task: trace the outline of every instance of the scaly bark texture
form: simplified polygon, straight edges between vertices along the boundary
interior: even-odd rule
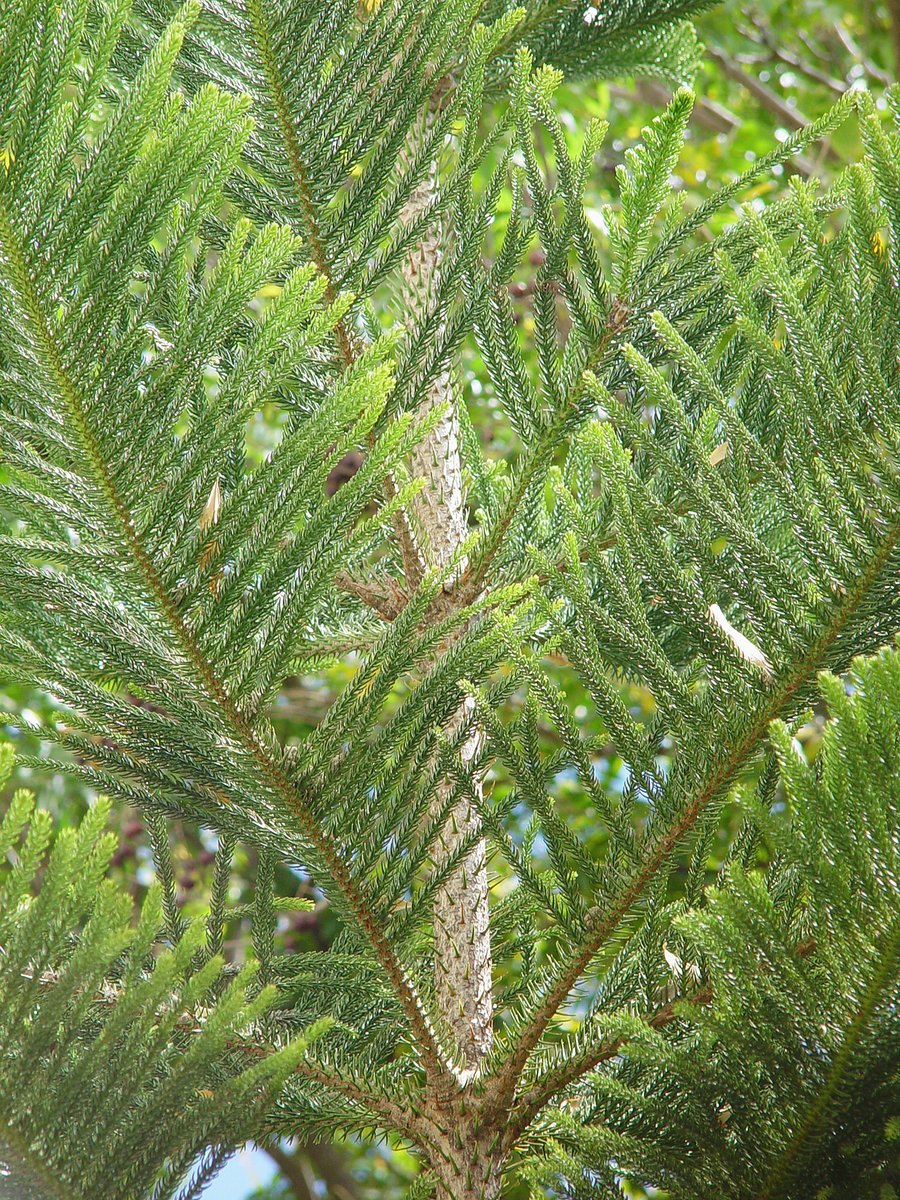
[[[449,1032],[453,1035],[464,1072],[473,1073],[491,1049],[492,1037],[491,953],[485,844],[480,839],[458,869],[452,873],[437,895],[434,906],[436,992],[439,1008]],[[412,475],[426,480],[411,506],[411,525],[423,566],[445,567],[458,552],[467,534],[468,521],[461,466],[459,421],[454,401],[453,372],[449,366],[435,380],[422,407],[427,411],[441,405],[448,408],[433,431],[420,442],[411,463]],[[412,318],[426,311],[440,277],[442,246],[441,230],[434,230],[406,256],[402,273],[404,306]],[[437,870],[480,825],[478,813],[468,801],[461,801],[453,810],[433,853]],[[409,224],[432,202],[436,180],[433,172],[419,186],[405,207],[403,218]],[[470,701],[464,701],[445,730],[451,738],[471,717]],[[462,757],[471,762],[480,749],[480,735],[476,730],[463,745]],[[446,805],[451,787],[449,781],[440,786],[434,802],[438,810]],[[461,561],[454,574],[458,575],[466,565]]]
[[[503,1159],[491,1150],[496,1141],[496,1136],[483,1133],[480,1136],[464,1124],[464,1129],[459,1134],[455,1145],[449,1146],[446,1160],[436,1160],[431,1163],[437,1182],[436,1200],[498,1200],[501,1192],[503,1172]]]

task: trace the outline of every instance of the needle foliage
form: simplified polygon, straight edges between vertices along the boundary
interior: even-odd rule
[[[27,793],[15,791],[0,832],[0,1155],[48,1195],[149,1198],[197,1196],[232,1148],[248,1139],[385,1135],[413,1148],[422,1167],[413,1194],[459,1199],[622,1196],[635,1183],[677,1198],[889,1197],[900,1184],[900,1030],[897,1011],[900,760],[900,283],[900,95],[888,92],[886,113],[855,92],[690,211],[671,188],[694,100],[686,85],[698,56],[692,0],[356,2],[349,0],[0,0],[0,659],[4,676],[50,698],[54,711],[34,732],[53,748],[52,767],[143,814],[159,880],[139,910],[108,879],[107,800],[58,835]],[[606,133],[600,122],[571,133],[553,106],[560,80],[637,74],[668,82],[675,94],[626,154],[605,212],[588,214],[584,193]],[[496,881],[487,927],[469,932],[493,966],[493,1034],[463,1063],[437,957],[467,949],[435,934],[436,897],[466,886],[478,852]],[[410,514],[423,496],[439,516],[442,491],[409,464],[450,414],[468,530],[448,562],[428,553]],[[757,179],[854,120],[864,153],[827,188],[793,180],[767,204],[736,207]],[[348,662],[347,685],[303,737],[282,740],[271,715],[287,678]],[[180,912],[172,839],[186,820],[214,833],[217,847],[204,920]],[[275,885],[286,868],[308,880],[338,929],[327,950],[280,953],[279,918],[303,905]],[[485,448],[452,381],[461,354],[475,355],[515,449],[500,463]],[[570,668],[604,733],[587,738],[553,670]],[[255,899],[236,908],[229,888],[238,844],[255,856]],[[564,773],[590,815],[588,832],[570,822],[556,782]],[[410,262],[428,262],[429,288],[409,310]],[[527,286],[534,321],[519,329],[510,296]],[[362,465],[337,489],[328,480],[349,455]],[[812,766],[797,749],[811,729],[821,741]],[[597,770],[611,754],[622,765],[614,787]],[[641,716],[628,707],[629,686],[650,698]],[[19,756],[21,769],[45,771],[48,758]]]

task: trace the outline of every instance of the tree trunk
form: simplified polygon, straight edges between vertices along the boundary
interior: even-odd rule
[[[435,984],[439,1009],[466,1072],[474,1073],[492,1047],[491,955],[485,842],[479,841],[460,867],[447,880],[434,902],[435,956]],[[459,422],[455,404],[453,370],[448,365],[434,381],[422,406],[426,412],[438,406],[448,406],[434,430],[420,442],[412,458],[411,473],[426,483],[411,504],[411,526],[424,567],[445,567],[457,554],[467,534],[468,519],[459,448]],[[434,230],[406,256],[402,272],[404,305],[413,319],[427,312],[441,275],[442,232]],[[455,807],[436,846],[434,856],[437,870],[458,848],[462,840],[480,828],[480,818],[474,806],[464,800]],[[407,224],[416,218],[432,201],[435,183],[434,167],[407,203],[402,217]],[[452,737],[471,717],[470,701],[463,701],[445,731]],[[475,730],[463,747],[462,758],[472,761],[480,748],[480,734]],[[440,785],[435,800],[435,812],[445,807],[452,785],[448,780]]]
[[[445,1156],[432,1159],[429,1165],[437,1180],[436,1200],[498,1200],[501,1192],[504,1160],[496,1151],[497,1136],[486,1132],[478,1133],[463,1119],[447,1139]]]

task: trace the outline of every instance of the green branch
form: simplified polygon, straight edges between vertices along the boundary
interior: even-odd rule
[[[439,1077],[445,1070],[438,1044],[414,987],[359,890],[345,862],[296,789],[282,765],[271,756],[210,665],[164,585],[151,558],[138,537],[132,516],[120,493],[88,421],[80,395],[67,374],[28,272],[25,257],[4,203],[0,197],[0,243],[4,246],[14,283],[84,451],[124,541],[145,584],[210,699],[214,701],[243,746],[249,751],[265,778],[295,816],[302,834],[315,848],[363,930],[404,1009],[428,1069]]]
[[[839,608],[825,631],[816,639],[806,656],[784,680],[772,685],[748,730],[720,756],[677,820],[652,847],[616,899],[603,910],[594,911],[588,938],[575,949],[568,964],[548,989],[524,1030],[516,1039],[516,1045],[494,1076],[491,1087],[497,1106],[508,1106],[514,1095],[516,1084],[534,1049],[599,950],[607,942],[705,810],[725,790],[765,738],[770,722],[783,712],[797,692],[825,665],[826,655],[852,619],[900,543],[900,518],[892,524],[879,550]]]
[[[831,1106],[852,1065],[853,1056],[869,1022],[886,992],[896,981],[898,958],[900,954],[900,918],[896,918],[890,931],[877,969],[867,988],[859,1009],[845,1036],[822,1088],[809,1110],[806,1117],[775,1165],[764,1187],[757,1195],[757,1200],[775,1200],[784,1193],[784,1187],[803,1148],[827,1120]]]

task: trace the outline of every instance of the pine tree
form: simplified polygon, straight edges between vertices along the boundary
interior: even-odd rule
[[[890,120],[855,92],[686,214],[669,188],[691,112],[697,0],[568,1],[356,0],[0,0],[0,444],[3,452],[0,617],[3,674],[52,697],[59,713],[37,732],[59,748],[53,767],[143,812],[160,882],[139,913],[106,881],[105,802],[48,848],[50,821],[19,791],[0,831],[0,1150],[34,1187],[73,1196],[194,1196],[241,1140],[383,1131],[412,1145],[423,1164],[415,1195],[490,1200],[513,1178],[531,1195],[619,1196],[625,1176],[676,1197],[883,1196],[897,1180],[900,657],[889,645],[900,630],[900,363],[900,94],[887,93]],[[600,239],[588,222],[582,195],[605,129],[592,123],[573,147],[553,105],[562,78],[652,74],[677,90],[626,157]],[[724,219],[755,180],[854,119],[866,153],[827,190],[794,181],[773,202]],[[277,868],[298,865],[327,896],[341,929],[326,954],[276,954]],[[355,654],[353,678],[300,744],[282,745],[267,714],[286,677]],[[474,343],[519,450],[505,471],[485,456],[456,385],[460,350]],[[192,820],[218,835],[207,921],[188,923],[177,909],[171,821]],[[584,737],[549,667],[554,655],[581,681],[625,770],[620,793],[595,778],[599,747]],[[604,833],[600,852],[567,824],[550,781],[571,771]],[[532,343],[516,333],[508,291],[534,251]],[[831,714],[814,768],[797,757],[792,739],[822,696]],[[228,890],[238,841],[258,855],[253,905],[234,908]],[[709,851],[734,803],[744,816],[721,871],[708,878]],[[226,929],[249,926],[253,969],[222,962]],[[263,409],[279,411],[278,444],[261,454],[250,425]],[[621,697],[623,681],[646,688],[653,715],[636,720]],[[339,489],[326,482],[349,453],[362,464]],[[495,901],[490,876],[501,868],[516,886]],[[489,772],[502,768],[514,785],[492,791]],[[507,220],[494,221],[505,188],[513,198]]]

